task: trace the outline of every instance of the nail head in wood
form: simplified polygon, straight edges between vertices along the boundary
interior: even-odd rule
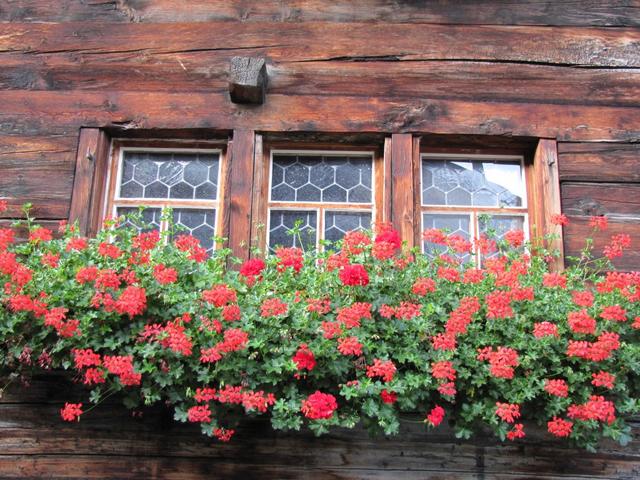
[[[263,104],[266,95],[267,81],[266,62],[264,58],[258,57],[232,57],[230,66],[229,89],[232,102],[242,104]]]

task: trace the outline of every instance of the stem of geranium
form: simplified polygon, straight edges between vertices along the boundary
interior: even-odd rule
[[[113,390],[113,388],[111,388],[107,390],[107,394],[102,397],[99,401],[91,406],[87,409],[83,411],[83,415],[89,412],[95,408],[111,396],[116,393],[116,390]]]

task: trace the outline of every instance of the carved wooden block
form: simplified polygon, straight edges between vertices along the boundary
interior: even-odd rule
[[[264,58],[246,57],[232,57],[230,66],[229,89],[231,99],[234,103],[247,104],[260,104],[264,103],[267,85],[267,80],[266,63]]]

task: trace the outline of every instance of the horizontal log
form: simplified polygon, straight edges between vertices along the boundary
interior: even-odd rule
[[[26,153],[0,154],[1,171],[0,180],[0,196],[8,199],[8,210],[0,214],[3,218],[13,218],[21,216],[21,208],[24,203],[32,203],[34,207],[31,213],[38,218],[47,219],[51,218],[56,219],[68,217],[70,201],[70,197],[74,174],[74,156],[72,152],[37,152],[37,141],[33,151]]]
[[[392,61],[347,62],[340,60],[303,62],[283,60],[269,66],[269,94],[375,96],[397,96],[442,99],[457,99],[588,105],[640,106],[640,77],[634,69],[582,69],[557,66],[457,61]],[[49,55],[45,63],[28,54],[0,54],[3,67],[0,71],[0,90],[99,90],[190,92],[223,92],[227,90],[228,63],[234,52],[219,52],[214,56],[209,52],[182,52],[169,54],[105,54],[63,53]]]
[[[24,52],[46,61],[49,55],[63,53],[100,55],[117,53],[142,57],[153,54],[173,54],[191,51],[209,52],[212,57],[221,52],[233,52],[237,55],[264,56],[274,62],[287,61],[314,61],[335,59],[361,61],[391,58],[402,60],[451,60],[515,62],[604,67],[640,67],[640,30],[633,28],[600,28],[431,25],[418,25],[403,23],[337,23],[321,22],[284,24],[271,22],[252,22],[246,23],[224,22],[157,24],[128,23],[122,24],[73,22],[60,24],[50,23],[0,23],[0,53]]]
[[[582,217],[605,215],[612,221],[619,223],[640,224],[640,184],[591,183],[571,183],[562,183],[561,190],[563,212],[568,215]]]
[[[290,0],[284,3],[278,0],[265,0],[249,3],[237,0],[191,0],[187,9],[179,0],[123,1],[80,2],[73,0],[60,0],[54,3],[47,0],[15,0],[0,8],[0,21],[49,22],[79,21],[94,22],[124,22],[231,21],[269,21],[280,22],[325,21],[343,22],[380,21],[476,24],[529,25],[572,25],[635,26],[640,25],[636,1],[614,0],[550,1],[511,0],[508,4],[487,0],[474,0],[462,2],[399,2],[391,0],[361,0],[356,8],[349,0],[332,1],[320,0]]]
[[[226,94],[145,92],[76,92],[71,95],[61,95],[55,92],[31,92],[27,98],[19,91],[0,91],[0,134],[21,129],[23,133],[35,133],[55,128],[62,132],[71,132],[83,126],[160,129],[197,128],[215,129],[244,128],[266,131],[379,132],[423,132],[480,135],[505,135],[556,138],[560,140],[616,141],[637,141],[640,137],[640,117],[635,109],[593,106],[576,106],[433,100],[380,97],[376,98],[319,96],[271,95],[265,105],[257,107],[238,106],[231,103]]]
[[[167,413],[157,409],[148,410],[142,418],[132,418],[120,408],[102,406],[83,417],[79,423],[66,424],[59,417],[58,407],[23,405],[0,405],[0,447],[3,455],[14,455],[16,459],[26,456],[64,456],[72,463],[81,463],[84,456],[99,460],[101,456],[117,456],[126,459],[164,456],[180,462],[184,459],[204,459],[216,464],[229,462],[235,465],[252,465],[259,471],[301,465],[311,469],[360,469],[456,472],[481,471],[488,474],[564,474],[614,478],[632,472],[640,460],[637,441],[622,449],[614,449],[609,442],[599,453],[589,453],[569,448],[534,429],[528,430],[530,438],[518,444],[502,444],[491,438],[481,437],[462,442],[455,439],[447,427],[429,431],[420,422],[403,423],[403,436],[390,438],[371,437],[362,429],[340,430],[317,439],[308,433],[284,433],[271,430],[267,420],[258,419],[241,423],[232,442],[221,444],[202,436],[195,425],[176,424]],[[478,455],[483,457],[483,468],[478,468]],[[563,455],[564,463],[558,464],[557,455]]]
[[[585,239],[591,236],[594,240],[594,254],[597,258],[602,256],[603,247],[608,244],[611,236],[622,233],[629,234],[632,238],[632,245],[631,249],[625,252],[623,257],[615,259],[613,263],[616,268],[621,271],[635,271],[640,270],[640,223],[636,222],[633,223],[609,222],[609,228],[604,232],[594,232],[592,228],[588,226],[588,218],[583,216],[573,216],[569,215],[570,224],[564,228],[564,250],[565,258],[568,256],[579,257],[585,245]]]
[[[559,153],[559,166],[560,180],[565,181],[616,182],[640,182],[640,144],[590,143],[560,143],[558,147]]]
[[[15,240],[19,242],[24,241],[28,238],[28,233],[27,228],[23,225],[17,228],[13,227],[14,220],[0,219],[0,228],[13,228],[16,233]],[[41,220],[35,219],[38,221],[36,223],[41,226],[49,229],[53,231],[55,237],[59,237],[58,230],[59,221],[49,220]]]

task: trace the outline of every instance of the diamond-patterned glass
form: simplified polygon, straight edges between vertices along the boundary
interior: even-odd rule
[[[176,233],[176,235],[185,234],[191,234],[200,241],[200,245],[207,250],[209,256],[213,252],[214,244],[216,212],[215,209],[201,209],[173,208],[173,219],[174,223],[177,227],[181,227]]]
[[[496,161],[456,159],[457,160],[426,158],[422,162],[422,205],[497,207],[520,207],[524,206],[525,188],[522,167],[519,161]]]
[[[369,229],[371,226],[371,212],[332,211],[326,211],[324,225],[324,239],[333,242],[341,240],[348,231]]]
[[[146,232],[154,230],[160,230],[161,222],[161,209],[157,208],[145,208],[142,212],[141,223],[134,223],[131,219],[127,218],[122,225],[129,227],[135,227],[140,232]],[[137,207],[117,207],[117,216],[129,215],[140,212]]]
[[[213,200],[217,199],[218,187],[219,153],[179,152],[156,152],[124,151],[120,188],[120,198],[184,199]]]
[[[275,154],[273,158],[271,180],[271,199],[275,201],[302,202],[361,203],[372,203],[372,185],[373,165],[371,156],[335,156]]]
[[[470,214],[437,214],[423,213],[423,230],[430,229],[440,229],[444,230],[449,234],[457,234],[468,240],[471,236]],[[446,246],[424,241],[423,246],[424,251],[429,257],[434,257],[439,255],[446,251]],[[469,253],[457,256],[464,262],[468,261],[470,257]]]
[[[317,211],[312,211],[271,210],[269,222],[269,248],[273,250],[278,246],[289,247],[301,247],[305,250],[315,249],[316,243],[317,221]],[[299,235],[290,234],[298,221],[299,223]]]

